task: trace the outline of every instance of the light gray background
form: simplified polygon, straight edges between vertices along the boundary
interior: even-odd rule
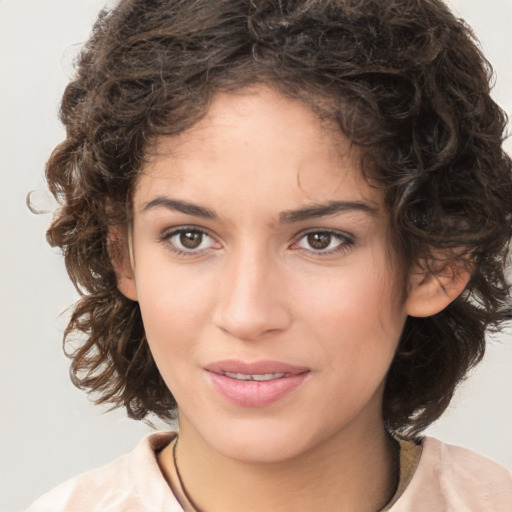
[[[68,377],[68,362],[61,352],[61,334],[66,322],[65,309],[77,298],[66,276],[61,258],[45,245],[44,234],[50,215],[31,215],[24,204],[27,191],[36,190],[38,204],[50,204],[44,193],[43,167],[52,149],[63,137],[63,130],[56,119],[59,99],[72,71],[72,60],[80,45],[87,37],[97,12],[106,0],[0,0],[0,245],[0,430],[0,512],[19,512],[44,491],[73,475],[98,466],[131,449],[150,428],[125,418],[124,411],[104,414],[101,409],[91,405],[85,395],[73,388]],[[490,345],[485,361],[462,387],[449,411],[429,432],[445,441],[467,446],[494,459],[512,470],[512,341],[510,331]],[[452,0],[452,5],[474,28],[498,75],[495,97],[510,115],[512,111],[512,74],[510,63],[512,44],[512,0]]]

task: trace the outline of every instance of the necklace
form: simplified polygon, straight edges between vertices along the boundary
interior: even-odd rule
[[[189,504],[192,508],[194,512],[203,512],[195,503],[189,494],[185,486],[178,467],[176,451],[178,442],[177,438],[174,443],[172,452],[174,468],[177,476],[180,487],[187,500]]]

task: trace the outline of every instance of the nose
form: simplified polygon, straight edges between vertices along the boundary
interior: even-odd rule
[[[279,264],[263,251],[253,251],[247,250],[235,255],[226,262],[225,267],[219,276],[219,283],[218,297],[213,319],[214,324],[220,329],[238,339],[248,341],[256,340],[270,333],[276,333],[287,329],[291,321],[291,315],[285,299],[285,291],[283,285],[283,271],[279,269]]]

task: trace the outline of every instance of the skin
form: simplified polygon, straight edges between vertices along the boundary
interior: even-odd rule
[[[384,383],[408,313],[423,316],[442,310],[459,292],[460,284],[453,273],[436,280],[417,272],[406,278],[408,294],[403,300],[403,279],[388,241],[388,217],[383,208],[381,194],[361,176],[358,150],[331,126],[321,122],[310,109],[265,87],[232,94],[217,93],[206,117],[182,135],[158,140],[149,163],[143,168],[134,193],[134,217],[125,260],[116,263],[120,291],[139,302],[149,345],[164,380],[177,400],[180,427],[178,461],[187,490],[202,510],[276,510],[333,510],[372,511],[384,506],[393,494],[397,479],[396,447],[385,431],[381,412]],[[275,360],[307,369],[305,381],[281,399],[262,407],[248,407],[230,402],[213,387],[205,366],[227,358],[249,362]],[[169,447],[160,454],[160,464],[172,485],[177,486]],[[331,205],[344,201],[342,210],[312,212],[311,207]]]

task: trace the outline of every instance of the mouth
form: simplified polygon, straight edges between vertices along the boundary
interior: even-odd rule
[[[308,368],[291,365],[275,361],[262,361],[254,363],[230,360],[217,362],[205,367],[210,383],[217,394],[223,399],[235,405],[246,407],[264,407],[279,401],[300,387],[307,378],[310,372]]]
[[[229,372],[223,372],[221,374],[233,379],[244,381],[254,381],[261,382],[273,380],[282,378],[286,376],[286,373],[278,373],[256,374],[248,374]]]

